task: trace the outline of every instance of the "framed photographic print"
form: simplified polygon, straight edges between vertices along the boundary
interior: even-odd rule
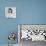
[[[18,27],[18,41],[21,42],[21,40],[25,40],[38,41],[46,41],[46,25],[44,24],[19,24]]]
[[[8,18],[16,18],[16,7],[5,7],[5,17]]]

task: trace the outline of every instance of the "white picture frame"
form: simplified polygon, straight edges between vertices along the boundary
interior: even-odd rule
[[[30,31],[26,33],[28,33],[28,36],[31,36],[25,40],[31,39],[33,41],[46,41],[46,25],[42,24],[41,25],[39,24],[34,24],[36,25],[32,24],[18,24],[18,42],[19,42],[24,39],[26,38],[24,36],[21,40],[22,34],[21,30],[22,31],[23,30],[28,31],[26,30]],[[35,34],[33,31],[36,31],[36,30],[39,32],[36,36],[37,31]],[[29,34],[32,32],[33,34]],[[42,34],[41,35],[41,33],[42,33]]]
[[[16,18],[16,7],[5,7],[5,17],[8,18]]]

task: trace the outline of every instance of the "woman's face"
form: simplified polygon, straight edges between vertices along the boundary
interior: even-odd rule
[[[11,10],[9,10],[9,13],[11,13]]]
[[[7,12],[12,14],[12,9],[10,7],[8,10],[9,11]]]

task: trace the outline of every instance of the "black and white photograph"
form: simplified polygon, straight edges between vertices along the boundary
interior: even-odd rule
[[[5,7],[5,17],[8,18],[16,18],[16,7]]]
[[[22,24],[18,25],[18,37],[19,39],[18,40],[20,44],[20,46],[31,46],[32,42],[34,44],[35,43],[39,43],[37,42],[41,43],[39,42],[45,42],[46,40],[46,25],[35,25],[31,24],[33,25],[29,24]]]

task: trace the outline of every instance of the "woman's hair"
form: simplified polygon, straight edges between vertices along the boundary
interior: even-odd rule
[[[8,13],[12,13],[12,9],[10,7],[8,10]]]

